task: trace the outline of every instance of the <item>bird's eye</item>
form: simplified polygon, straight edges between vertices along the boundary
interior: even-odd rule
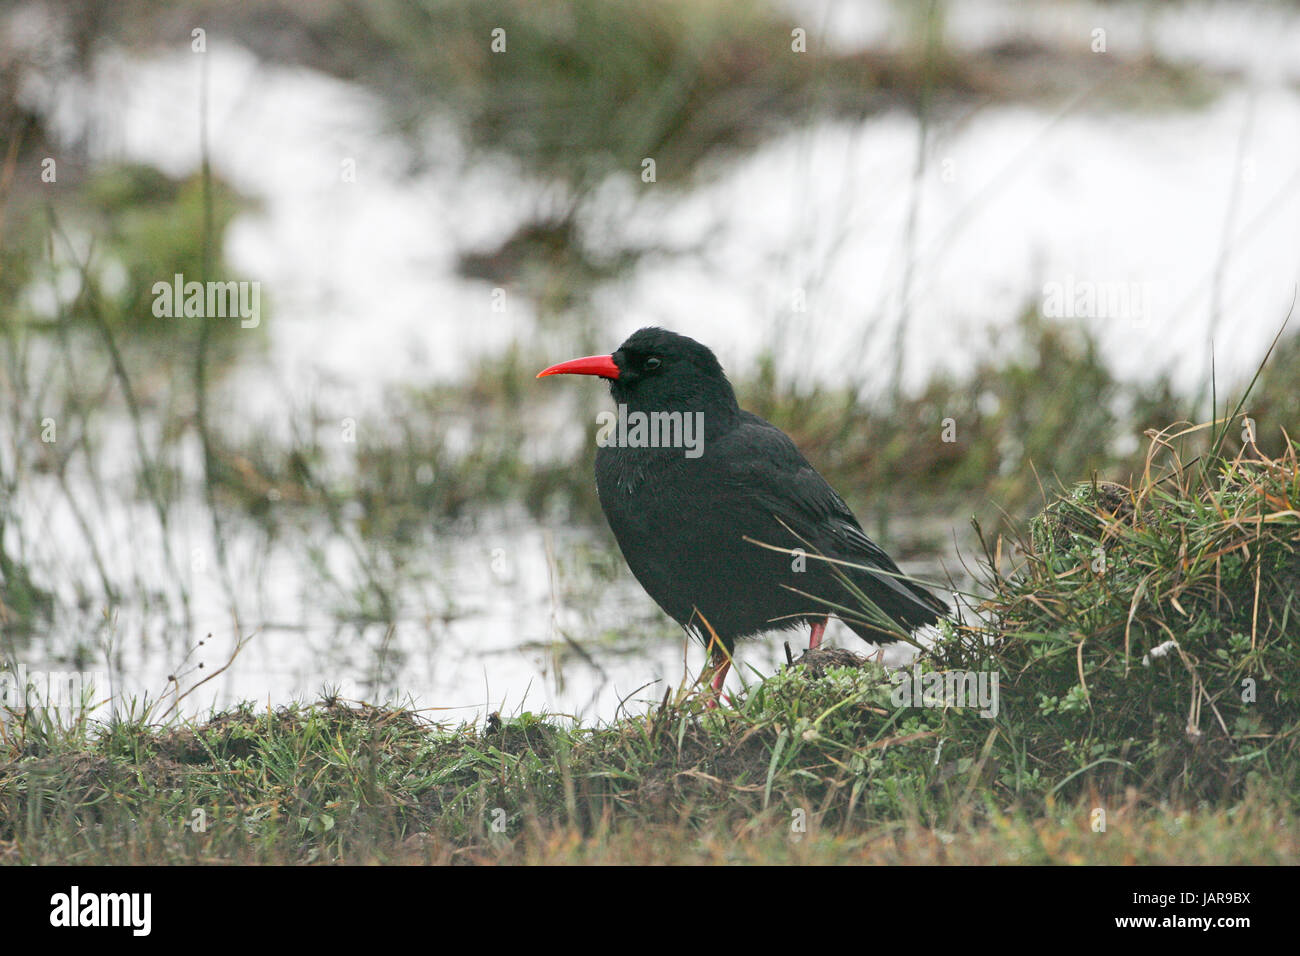
[[[658,369],[661,365],[661,359],[655,356],[650,356],[643,362],[643,368],[648,371]]]

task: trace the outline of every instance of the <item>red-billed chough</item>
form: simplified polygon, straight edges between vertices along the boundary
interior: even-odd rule
[[[809,624],[811,649],[819,646],[831,604],[854,609],[859,605],[845,579],[867,596],[888,618],[907,631],[935,622],[948,611],[946,605],[924,588],[903,578],[893,560],[864,533],[850,509],[779,428],[739,407],[732,388],[712,351],[693,339],[658,328],[642,328],[611,354],[575,359],[545,369],[537,377],[566,373],[593,375],[607,379],[619,412],[606,414],[594,465],[601,508],[636,579],[668,615],[706,641],[718,637],[711,648],[717,667],[712,687],[721,689],[736,640],[769,629]],[[851,615],[844,622],[868,642],[889,642],[891,634]],[[766,548],[755,542],[802,552],[794,554]]]

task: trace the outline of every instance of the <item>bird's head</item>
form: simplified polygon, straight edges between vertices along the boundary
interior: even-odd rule
[[[630,409],[648,411],[699,411],[734,414],[738,408],[734,392],[714,354],[709,348],[688,337],[656,327],[647,327],[634,332],[613,354],[585,357],[554,365],[540,372],[537,377],[559,374],[582,374],[599,376],[608,380],[613,398]]]

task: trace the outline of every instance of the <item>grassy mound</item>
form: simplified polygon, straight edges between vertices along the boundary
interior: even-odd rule
[[[1294,793],[1300,754],[1300,474],[1294,445],[1279,459],[1260,456],[1252,444],[1231,460],[1205,458],[1184,464],[1179,449],[1204,428],[1154,434],[1143,478],[1132,487],[1106,483],[1082,485],[1050,505],[1032,522],[1015,569],[1003,574],[1005,543],[1000,539],[987,550],[991,597],[983,604],[990,621],[937,650],[937,666],[997,669],[1003,679],[998,749],[1057,786],[1072,780],[1110,790],[1133,786],[1154,795],[1199,799],[1237,796],[1253,775],[1269,779]]]
[[[987,547],[987,589],[978,621],[952,625],[912,672],[897,672],[842,652],[795,664],[734,694],[729,704],[710,711],[700,685],[672,690],[643,714],[591,727],[531,714],[454,727],[435,724],[410,711],[331,701],[267,710],[244,706],[191,725],[138,719],[59,725],[32,708],[0,718],[0,860],[15,862],[315,862],[319,861],[684,862],[1297,862],[1300,629],[1295,624],[1300,535],[1300,467],[1294,445],[1278,459],[1260,456],[1250,442],[1236,457],[1184,461],[1178,449],[1199,432],[1155,435],[1145,474],[1131,487],[1100,483],[1082,486],[1044,508],[1015,549],[999,538]],[[991,707],[921,688],[921,682],[957,674],[998,678]]]
[[[890,686],[878,668],[828,670],[820,680],[789,670],[764,681],[734,706],[707,713],[689,689],[641,716],[594,728],[578,728],[528,714],[479,726],[439,727],[408,711],[326,702],[271,711],[242,706],[198,724],[162,727],[120,722],[90,735],[84,726],[52,737],[9,732],[0,762],[0,863],[623,862],[1296,863],[1300,857],[1294,813],[1262,791],[1229,807],[1149,807],[1133,796],[1105,804],[1106,823],[1098,828],[1096,800],[1009,800],[995,758],[972,761],[959,754],[968,739],[949,711],[904,712],[890,706]]]

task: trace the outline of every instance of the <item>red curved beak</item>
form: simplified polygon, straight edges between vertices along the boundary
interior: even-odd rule
[[[538,373],[537,378],[558,374],[578,374],[593,375],[608,379],[618,379],[621,374],[611,355],[596,355],[571,360],[551,366]]]

